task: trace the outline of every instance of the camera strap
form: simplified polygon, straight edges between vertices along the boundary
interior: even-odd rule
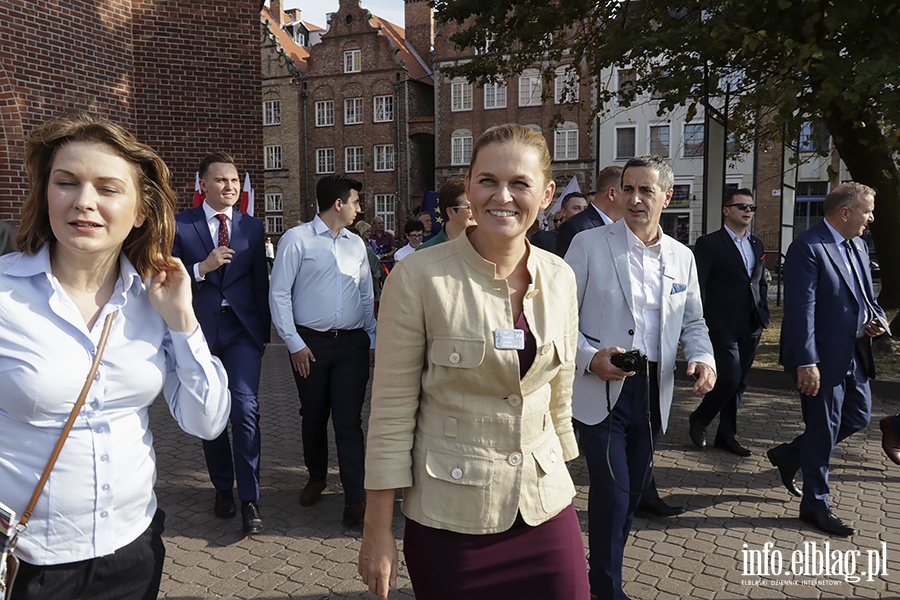
[[[649,488],[653,479],[653,469],[654,465],[653,458],[654,451],[653,442],[651,407],[650,380],[651,377],[649,363],[644,370],[646,384],[645,389],[645,398],[647,429],[649,438],[650,456],[646,478],[641,489],[634,491],[627,487],[621,484],[617,478],[611,462],[612,418],[612,413],[610,387],[610,381],[606,379],[606,397],[608,416],[607,415],[608,427],[608,434],[606,454],[607,465],[612,479],[617,488],[630,495],[640,495]]]

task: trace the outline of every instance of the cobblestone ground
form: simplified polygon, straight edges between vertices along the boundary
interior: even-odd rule
[[[872,426],[848,439],[835,453],[831,475],[835,513],[860,531],[850,540],[829,539],[798,520],[799,500],[788,495],[763,452],[801,432],[799,404],[792,392],[754,389],[745,395],[739,423],[740,439],[754,454],[745,460],[717,450],[697,451],[687,437],[687,417],[697,401],[686,388],[678,388],[668,433],[662,439],[656,462],[656,476],[661,493],[669,502],[686,506],[689,511],[674,519],[636,518],[625,556],[625,591],[634,600],[776,598],[900,598],[899,470],[882,455],[877,420],[898,407],[875,402]],[[263,448],[261,509],[267,530],[257,537],[242,539],[239,518],[223,522],[212,515],[213,492],[206,473],[200,442],[180,431],[161,401],[150,410],[158,462],[157,495],[167,515],[167,556],[160,597],[173,600],[195,600],[211,598],[316,600],[367,597],[355,567],[362,532],[345,528],[341,522],[343,499],[333,452],[328,489],[319,504],[304,509],[297,500],[307,477],[302,467],[297,396],[283,344],[271,344],[265,356],[261,389]],[[588,483],[586,464],[580,457],[570,465],[578,491],[575,504],[586,532]],[[391,598],[414,597],[402,564],[398,589]],[[770,570],[745,573],[745,559],[750,552]],[[827,548],[829,571],[815,571],[812,559]],[[402,519],[398,512],[394,527],[399,538],[402,534]]]

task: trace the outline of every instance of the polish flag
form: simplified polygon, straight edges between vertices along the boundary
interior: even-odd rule
[[[198,207],[204,201],[204,196],[199,183],[199,172],[195,172],[195,187],[193,195],[192,207]]]
[[[245,178],[242,190],[239,209],[243,212],[253,217],[254,211],[255,192],[252,188],[248,171],[245,175]]]

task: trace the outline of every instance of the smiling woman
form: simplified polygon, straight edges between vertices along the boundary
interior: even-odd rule
[[[192,309],[190,280],[184,266],[171,256],[175,199],[166,165],[152,149],[138,142],[123,128],[85,113],[71,113],[44,123],[28,137],[26,167],[30,187],[17,240],[22,251],[0,257],[0,429],[0,500],[22,515],[58,438],[66,442],[45,488],[38,487],[38,500],[26,530],[19,533],[18,554],[21,559],[13,600],[113,597],[127,599],[156,598],[162,572],[164,513],[158,510],[153,489],[155,462],[146,410],[161,391],[183,430],[209,440],[224,429],[230,408],[224,369],[210,354]],[[87,384],[87,401],[82,411],[75,403],[95,356],[103,353],[94,379]],[[100,342],[103,323],[111,323],[105,353]],[[60,434],[66,421],[78,415],[67,437]]]
[[[498,597],[588,600],[589,594],[583,542],[572,502],[575,490],[564,463],[578,455],[570,416],[577,324],[574,273],[561,259],[526,242],[528,227],[553,196],[549,154],[543,136],[516,124],[491,128],[476,142],[465,190],[477,225],[447,242],[412,254],[394,267],[383,289],[378,326],[391,335],[378,338],[366,461],[368,503],[358,569],[370,591],[383,599],[396,584],[398,556],[392,530],[394,490],[404,489],[403,509],[406,519],[404,554],[417,598],[484,600]]]

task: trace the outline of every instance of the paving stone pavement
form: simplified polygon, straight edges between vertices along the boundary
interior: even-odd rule
[[[686,506],[689,511],[672,519],[636,518],[625,556],[625,591],[633,600],[777,598],[869,598],[900,599],[900,477],[900,468],[890,464],[881,452],[877,419],[898,409],[876,397],[871,426],[850,438],[835,451],[831,476],[835,514],[855,525],[859,533],[848,540],[829,539],[798,520],[799,500],[788,495],[763,453],[771,446],[790,439],[802,430],[798,399],[788,390],[749,389],[739,415],[740,440],[754,452],[745,460],[712,448],[701,452],[692,446],[687,435],[687,417],[698,401],[684,384],[678,386],[668,433],[662,437],[655,467],[659,489],[669,502]],[[242,539],[239,518],[225,522],[212,515],[213,492],[207,476],[200,442],[180,431],[161,400],[150,409],[158,464],[157,496],[167,515],[167,553],[160,599],[195,600],[211,598],[324,600],[369,597],[355,570],[361,532],[342,526],[343,501],[333,448],[328,489],[319,504],[304,509],[297,500],[307,477],[302,465],[298,402],[284,344],[272,343],[264,358],[261,393],[263,459],[261,510],[267,530],[261,535]],[[575,503],[583,529],[586,533],[588,481],[584,459],[578,458],[569,465],[578,491]],[[802,558],[820,556],[828,543],[829,572],[815,572],[811,561],[804,567]],[[414,598],[402,563],[398,588],[391,598]],[[744,572],[749,552],[770,571]],[[394,532],[401,538],[403,520],[397,509]],[[871,575],[877,552],[881,558],[877,575]],[[794,555],[799,575],[791,574]]]

